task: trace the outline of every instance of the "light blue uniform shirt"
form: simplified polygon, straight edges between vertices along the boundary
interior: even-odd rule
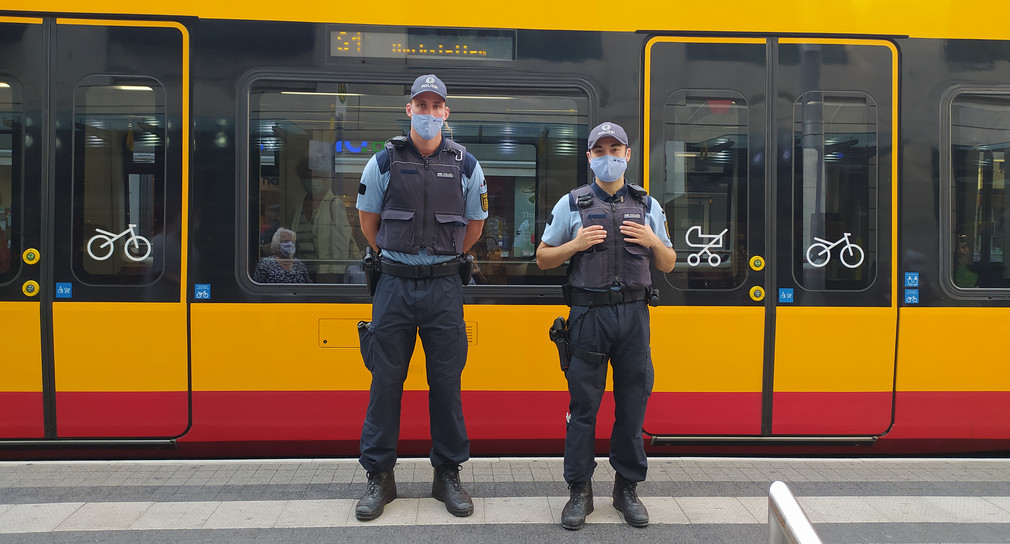
[[[362,171],[361,182],[365,187],[365,194],[358,193],[356,208],[362,211],[381,214],[385,193],[388,188],[390,179],[389,159],[385,148],[371,157]],[[485,220],[489,213],[483,208],[481,195],[487,193],[487,186],[481,166],[471,154],[467,151],[462,170],[462,183],[465,202],[464,216],[468,220]],[[430,255],[422,248],[418,254],[413,254],[382,250],[383,257],[406,265],[429,265],[452,260],[455,256],[441,255]],[[416,153],[416,149],[410,141],[408,144]],[[444,138],[439,153],[445,144]]]

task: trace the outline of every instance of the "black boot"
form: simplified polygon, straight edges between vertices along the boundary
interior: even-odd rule
[[[444,503],[448,512],[458,517],[466,517],[472,515],[474,508],[473,503],[470,497],[460,484],[459,475],[460,466],[447,464],[435,467],[432,488],[432,497]]]
[[[625,521],[629,524],[635,527],[646,527],[649,522],[649,516],[646,508],[638,498],[636,489],[637,483],[626,479],[619,473],[616,473],[615,482],[613,493],[613,505],[616,509],[624,514]]]
[[[397,498],[396,486],[393,471],[392,470],[385,472],[367,472],[368,481],[365,493],[358,502],[355,509],[355,515],[358,520],[363,521],[373,520],[380,516],[383,512],[385,505]]]
[[[570,494],[570,499],[566,504],[562,512],[562,527],[569,530],[580,530],[585,524],[586,516],[594,511],[593,497],[591,481],[584,482],[574,482],[569,484]]]

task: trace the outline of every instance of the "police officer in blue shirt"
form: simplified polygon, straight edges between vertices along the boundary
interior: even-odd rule
[[[667,233],[665,211],[643,188],[626,182],[624,174],[631,154],[625,129],[614,123],[604,122],[590,131],[587,156],[596,181],[576,188],[555,204],[536,254],[540,269],[555,268],[572,259],[564,292],[570,307],[568,334],[572,355],[566,374],[570,395],[569,419],[565,443],[564,474],[571,496],[562,513],[562,524],[565,529],[580,530],[593,507],[591,478],[595,469],[594,452],[596,417],[606,385],[608,359],[613,369],[615,420],[610,442],[610,462],[616,473],[612,504],[632,527],[645,527],[649,521],[647,510],[637,496],[636,484],[646,478],[647,464],[642,435],[646,407],[653,383],[648,302],[654,297],[651,288],[650,260],[658,270],[669,273],[674,267],[677,257]]]
[[[363,360],[372,374],[369,402],[362,431],[360,463],[367,472],[367,489],[354,510],[358,520],[374,520],[397,495],[394,477],[403,388],[417,334],[421,338],[426,360],[432,445],[430,460],[435,468],[432,493],[455,516],[470,516],[474,503],[459,483],[460,464],[469,459],[469,445],[461,405],[461,375],[466,361],[467,343],[463,313],[462,256],[479,239],[487,213],[486,183],[479,163],[463,146],[442,137],[441,130],[450,110],[446,106],[446,89],[440,78],[430,74],[416,78],[405,110],[411,121],[410,135],[394,138],[370,159],[363,170],[357,203],[362,232],[374,250],[381,251],[381,274],[374,293],[371,324],[361,336]]]

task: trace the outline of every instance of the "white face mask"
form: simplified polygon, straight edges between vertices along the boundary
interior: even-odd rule
[[[603,155],[605,156],[595,157],[590,160],[590,166],[597,178],[604,182],[612,182],[616,181],[622,177],[627,167],[627,159],[611,155]]]
[[[280,255],[284,257],[291,257],[294,255],[296,246],[293,241],[285,241],[280,243],[279,247]]]

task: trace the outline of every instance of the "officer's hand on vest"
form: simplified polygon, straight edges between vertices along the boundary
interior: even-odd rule
[[[625,236],[625,242],[634,243],[649,248],[653,248],[662,243],[659,238],[648,225],[640,224],[628,221],[624,221],[620,228],[621,233]]]
[[[576,251],[585,251],[597,244],[601,243],[606,239],[607,233],[601,225],[594,225],[587,227],[579,228],[576,236],[573,240]]]

